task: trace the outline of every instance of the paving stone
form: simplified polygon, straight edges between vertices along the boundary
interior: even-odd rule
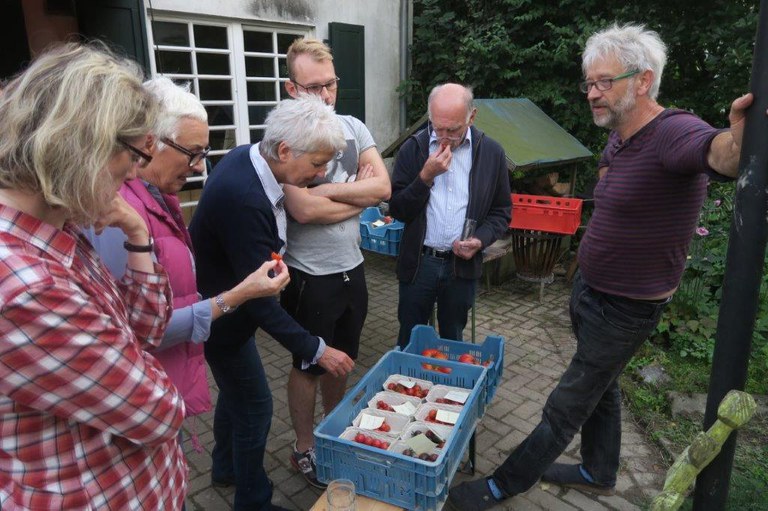
[[[581,511],[600,511],[605,509],[604,505],[599,502],[576,490],[568,490],[562,497],[563,500],[571,504]]]
[[[479,292],[476,301],[476,342],[482,342],[487,335],[502,335],[505,339],[505,364],[502,382],[478,429],[475,477],[457,473],[453,483],[490,474],[539,422],[544,402],[562,374],[575,350],[575,342],[570,326],[567,306],[570,289],[561,276],[545,288],[543,303],[538,301],[538,287],[515,280]],[[623,435],[622,466],[615,497],[595,499],[574,490],[563,490],[553,485],[546,492],[536,486],[527,493],[502,502],[493,510],[550,511],[637,510],[639,501],[654,495],[660,490],[666,466],[629,418],[622,422]],[[282,346],[260,331],[257,343],[273,395],[273,418],[265,456],[265,467],[276,485],[273,502],[289,509],[307,511],[322,493],[311,487],[292,467],[289,462],[294,436],[288,411],[286,385],[292,359]],[[365,252],[369,295],[369,313],[363,330],[359,356],[348,383],[351,388],[394,344],[397,330],[396,309],[398,285],[394,275],[394,259]],[[204,453],[195,453],[186,432],[184,448],[190,460],[190,480],[187,504],[188,511],[230,511],[234,488],[214,489],[210,487],[210,454],[213,444],[213,410],[195,418],[195,428],[204,447]],[[569,463],[578,463],[580,439],[578,434],[558,461]],[[214,403],[218,394],[213,377],[208,374]],[[316,425],[322,418],[322,408],[319,400],[316,405]],[[471,330],[468,324],[464,337],[470,340]]]

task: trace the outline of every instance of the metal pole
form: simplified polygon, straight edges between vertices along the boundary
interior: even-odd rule
[[[743,390],[746,381],[753,329],[757,311],[767,238],[768,207],[766,189],[768,182],[768,119],[765,112],[768,107],[768,0],[761,0],[750,87],[754,97],[753,105],[747,113],[735,197],[734,213],[731,226],[724,281],[704,425],[706,431],[717,419],[717,407],[727,392],[732,389]],[[725,444],[720,453],[697,478],[693,507],[694,511],[721,511],[725,509],[736,442],[735,431]]]

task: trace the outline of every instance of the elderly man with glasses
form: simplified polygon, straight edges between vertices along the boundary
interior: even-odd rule
[[[408,138],[399,151],[393,173],[393,192],[390,204],[390,215],[405,222],[397,265],[399,284],[398,318],[400,323],[398,346],[405,346],[415,325],[427,322],[437,301],[437,317],[441,338],[462,340],[468,312],[474,303],[477,281],[481,274],[482,250],[507,232],[511,210],[510,187],[506,156],[500,145],[473,125],[476,113],[471,89],[458,84],[448,83],[434,87],[428,98],[429,126]],[[474,226],[474,232],[463,232],[466,221]]]
[[[654,330],[664,308],[676,291],[685,267],[686,255],[706,193],[708,179],[733,179],[737,174],[744,115],[753,98],[748,94],[733,101],[729,115],[731,130],[717,130],[687,111],[665,108],[656,101],[666,57],[666,47],[657,34],[638,25],[614,26],[592,35],[585,45],[582,67],[586,79],[579,87],[587,96],[595,124],[612,130],[598,165],[599,181],[595,188],[595,209],[577,255],[580,269],[575,278],[570,305],[572,326],[578,343],[574,357],[544,406],[541,422],[490,477],[460,484],[449,492],[448,507],[457,511],[480,511],[503,505],[500,501],[528,490],[538,479],[604,496],[615,493],[621,446],[621,395],[617,379],[632,356]],[[581,430],[581,464],[554,463]]]

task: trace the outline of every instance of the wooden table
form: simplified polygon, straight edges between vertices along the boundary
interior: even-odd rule
[[[357,494],[356,499],[357,511],[402,511],[402,508],[367,497]],[[328,511],[326,493],[325,491],[309,511]]]

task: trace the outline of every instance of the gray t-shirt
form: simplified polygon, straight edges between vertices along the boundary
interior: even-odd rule
[[[363,257],[360,249],[359,214],[348,219],[334,224],[300,224],[289,216],[287,228],[287,245],[284,257],[287,265],[296,268],[312,275],[324,275],[351,270],[363,262]],[[314,181],[310,186],[326,183],[340,183],[354,180],[358,170],[360,153],[376,145],[369,131],[361,121],[351,116],[339,116],[347,143],[347,148],[339,153],[328,165],[325,177]]]

